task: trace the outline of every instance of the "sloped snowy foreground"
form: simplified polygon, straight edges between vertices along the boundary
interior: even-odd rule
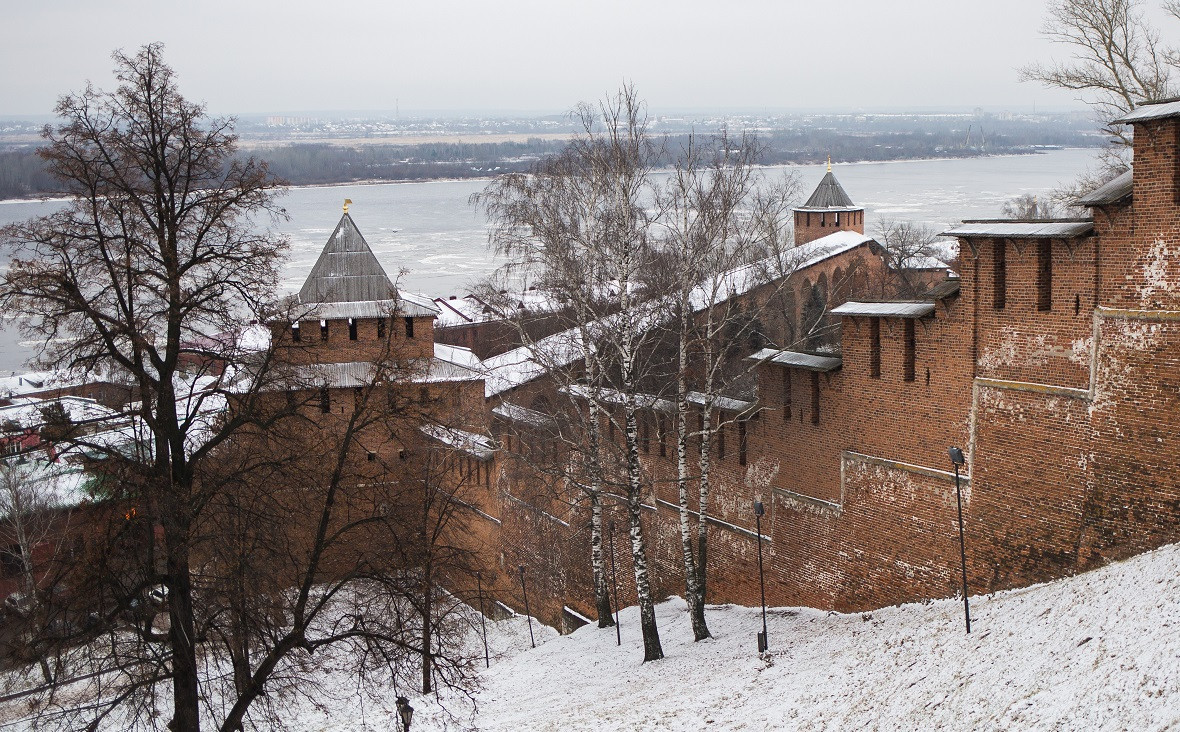
[[[479,700],[477,723],[481,730],[1007,730],[1180,730],[1180,546],[1172,546],[1101,570],[1046,585],[972,599],[973,633],[963,633],[962,603],[954,600],[889,608],[864,615],[843,615],[807,610],[773,609],[769,619],[770,653],[762,659],[756,654],[757,609],[723,607],[708,613],[714,640],[693,644],[684,602],[673,600],[660,605],[659,618],[666,660],[642,666],[635,610],[623,613],[623,648],[616,648],[614,631],[587,627],[492,667]]]
[[[771,609],[769,617],[770,653],[758,656],[755,635],[761,624],[758,608],[711,607],[708,617],[715,639],[694,644],[684,602],[674,598],[657,607],[665,660],[644,665],[635,608],[622,611],[622,647],[616,647],[614,630],[588,626],[565,638],[534,622],[538,648],[531,650],[525,617],[487,623],[493,663],[472,700],[460,694],[414,698],[413,732],[596,730],[1180,730],[1180,544],[1087,574],[1036,587],[972,598],[973,633],[963,633],[962,601],[950,600],[888,608],[865,614],[847,615],[804,609]],[[361,694],[348,676],[331,672],[317,678],[316,702],[297,697],[279,701],[283,729],[310,732],[398,729],[393,689],[370,689]],[[467,639],[482,668],[482,642],[474,633]]]

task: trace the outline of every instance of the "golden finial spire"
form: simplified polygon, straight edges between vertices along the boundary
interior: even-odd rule
[[[352,203],[351,199],[346,198],[343,205],[343,211],[344,213],[348,213],[349,209],[349,207]]]
[[[827,172],[831,172],[832,171],[832,167],[830,153],[827,158]]]

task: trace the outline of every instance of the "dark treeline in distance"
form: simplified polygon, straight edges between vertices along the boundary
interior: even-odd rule
[[[1006,119],[990,116],[940,115],[834,115],[774,120],[743,120],[745,128],[754,128],[764,146],[758,162],[766,165],[818,163],[830,156],[834,162],[871,161],[1029,153],[1046,146],[1097,146],[1104,140],[1091,133],[1089,119],[1063,115]],[[450,178],[475,178],[526,170],[533,160],[559,152],[564,141],[531,136],[522,141],[489,143],[444,141],[416,144],[368,142],[351,146],[346,138],[334,143],[291,143],[252,152],[267,160],[273,173],[296,185],[334,184],[361,181],[408,181]],[[57,193],[32,145],[0,151],[0,198],[45,196]],[[668,151],[680,150],[688,138],[683,121],[664,121]]]

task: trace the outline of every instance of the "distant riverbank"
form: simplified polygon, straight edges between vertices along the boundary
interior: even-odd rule
[[[502,264],[487,249],[487,227],[482,215],[468,204],[469,196],[486,186],[486,178],[391,184],[387,182],[292,187],[281,201],[290,218],[277,224],[276,231],[290,240],[290,248],[279,286],[284,293],[299,289],[340,217],[344,198],[352,199],[351,214],[386,271],[406,290],[437,296],[464,294],[469,285]],[[998,217],[1003,203],[1021,194],[1041,195],[1072,180],[1094,164],[1094,150],[1075,148],[1037,154],[834,164],[835,174],[854,202],[866,210],[866,232],[872,236],[883,219],[906,220],[943,230],[963,219]],[[0,373],[21,370],[35,343],[23,342],[12,328],[0,330]],[[12,201],[0,206],[0,225],[50,213],[64,201]],[[768,178],[780,172],[798,174],[804,199],[824,175],[826,164],[767,166]],[[0,268],[7,256],[0,252]]]

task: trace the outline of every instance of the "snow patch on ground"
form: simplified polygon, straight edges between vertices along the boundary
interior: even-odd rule
[[[412,732],[607,730],[1071,730],[1180,729],[1180,554],[1178,544],[1088,573],[1043,585],[971,599],[973,633],[964,634],[961,602],[953,599],[847,615],[808,609],[774,608],[768,614],[770,652],[758,655],[755,642],[762,620],[758,608],[711,606],[707,614],[715,638],[695,644],[684,601],[674,597],[656,608],[666,659],[644,665],[636,608],[621,611],[622,646],[616,646],[615,630],[588,625],[565,638],[533,621],[537,649],[531,649],[526,617],[487,623],[492,663],[470,695],[453,691],[421,697],[403,688],[372,686],[362,692],[348,675],[330,670],[318,677],[316,698],[281,699],[282,729],[304,732],[397,729],[395,696],[406,693],[415,709]],[[467,649],[482,668],[482,642],[476,618]]]
[[[588,626],[493,667],[478,698],[480,730],[827,730],[1174,729],[1180,722],[1180,547],[1173,546],[1097,571],[1045,585],[972,599],[973,632],[964,634],[961,601],[951,600],[887,608],[868,614],[844,615],[805,609],[774,609],[768,618],[770,653],[757,655],[755,635],[761,625],[759,610],[725,606],[708,611],[713,640],[694,644],[684,602],[675,598],[658,606],[665,660],[644,665],[635,608],[622,613],[623,647],[616,647],[614,630]]]

